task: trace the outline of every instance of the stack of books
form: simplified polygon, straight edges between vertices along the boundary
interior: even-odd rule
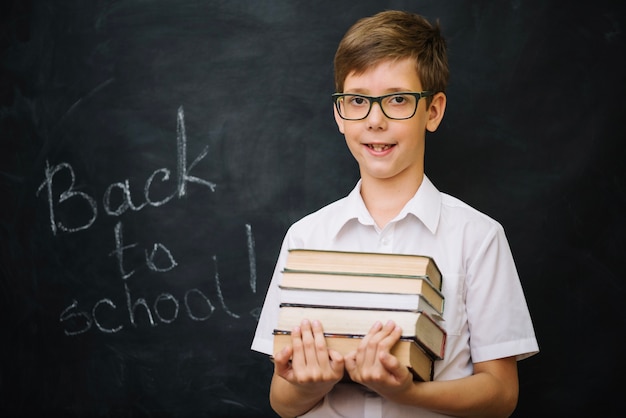
[[[356,349],[376,320],[382,323],[392,320],[403,329],[401,340],[392,348],[391,353],[410,369],[415,380],[432,381],[435,361],[444,358],[446,335],[443,325],[444,296],[441,292],[442,276],[433,259],[428,256],[397,254],[292,249],[289,252],[280,285],[281,293],[278,323],[274,332],[274,352],[291,343],[290,331],[304,319],[318,320],[322,323],[328,347],[344,354]]]

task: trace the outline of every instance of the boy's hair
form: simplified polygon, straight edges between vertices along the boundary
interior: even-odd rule
[[[406,58],[411,58],[415,60],[418,75],[424,90],[439,92],[445,92],[449,74],[445,40],[441,34],[438,20],[434,26],[423,17],[416,14],[400,11],[384,11],[372,16],[361,19],[354,24],[345,34],[339,45],[334,58],[335,80],[335,87],[337,92],[343,92],[344,83],[348,75],[352,73],[361,74],[370,68],[386,60],[398,60]]]

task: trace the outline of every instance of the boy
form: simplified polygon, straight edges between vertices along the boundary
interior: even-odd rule
[[[455,198],[439,192],[424,174],[425,131],[434,132],[441,122],[446,106],[445,90],[448,74],[445,40],[441,37],[439,27],[434,27],[421,16],[397,11],[386,11],[360,21],[350,28],[340,43],[335,56],[335,81],[337,94],[333,95],[336,123],[359,167],[361,179],[349,195],[296,222],[286,234],[251,348],[274,356],[275,367],[270,390],[270,403],[280,416],[332,417],[381,416],[390,417],[509,416],[516,407],[518,396],[517,361],[538,352],[538,347],[528,310],[505,234],[500,224]],[[311,318],[292,330],[292,345],[279,352],[273,353],[272,333],[277,317],[281,272],[290,248],[423,254],[432,256],[442,271],[445,301],[444,323],[448,336],[444,361],[436,361],[434,382],[414,382],[407,368],[400,365],[389,349],[400,339],[401,331],[394,323],[375,323],[357,350],[344,356],[326,348],[322,324]],[[352,382],[342,380],[345,372]]]

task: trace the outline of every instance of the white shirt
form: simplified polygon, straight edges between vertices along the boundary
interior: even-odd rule
[[[513,356],[520,360],[538,352],[538,346],[529,312],[511,252],[503,228],[499,223],[457,199],[438,191],[425,175],[423,182],[414,196],[396,217],[381,230],[376,224],[366,208],[360,194],[360,181],[349,195],[303,218],[291,226],[286,234],[264,304],[252,345],[252,349],[269,355],[273,354],[273,330],[277,322],[281,274],[289,248],[400,253],[426,255],[433,258],[442,272],[443,280],[442,292],[445,298],[443,325],[447,333],[445,359],[435,362],[434,380],[450,380],[472,375],[473,363]],[[360,385],[340,382],[326,397],[324,402],[303,416],[312,417],[439,417],[445,416],[421,409],[389,402]]]

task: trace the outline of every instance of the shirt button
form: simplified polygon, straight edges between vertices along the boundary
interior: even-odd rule
[[[389,239],[387,238],[383,238],[381,241],[382,245],[386,246],[389,245]]]

